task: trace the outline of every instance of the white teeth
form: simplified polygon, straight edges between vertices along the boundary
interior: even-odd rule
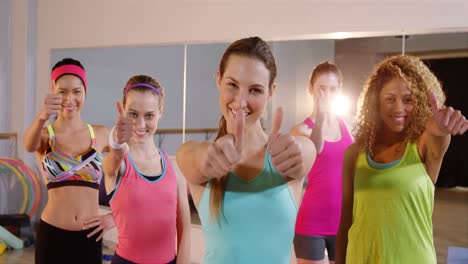
[[[243,111],[244,115],[244,117],[247,117],[249,114],[249,112]],[[230,109],[232,113],[234,116],[235,117],[236,116],[236,112],[232,109]]]

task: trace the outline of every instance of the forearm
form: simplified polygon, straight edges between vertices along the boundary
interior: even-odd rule
[[[427,124],[422,138],[427,146],[428,154],[427,158],[430,160],[435,160],[442,159],[446,152],[450,143],[451,139],[450,133],[441,129],[436,123],[434,119],[430,119]]]
[[[352,212],[351,212],[346,208],[342,208],[342,215],[340,221],[340,225],[338,231],[336,242],[335,259],[335,263],[338,264],[345,264],[346,262],[346,256],[348,241],[348,232],[351,226],[352,220]]]
[[[110,223],[109,228],[110,229],[114,228],[115,227],[115,223],[113,215],[113,213],[111,212],[107,214],[106,213],[105,217],[108,221]]]
[[[117,174],[119,169],[120,169],[122,162],[127,154],[128,152],[128,146],[126,145],[121,149],[110,149],[110,151],[108,155],[104,157],[102,166],[105,174],[110,177],[115,177]]]
[[[345,264],[346,262],[346,253],[348,241],[348,233],[349,227],[345,227],[341,228],[341,226],[338,232],[336,242],[335,259],[335,263],[338,264]]]
[[[308,138],[304,136],[295,136],[296,141],[297,141],[300,146],[301,152],[301,161],[302,163],[299,170],[295,173],[291,175],[288,175],[288,177],[293,178],[301,178],[308,174],[312,167],[314,163],[316,156],[316,150],[314,145],[312,141]]]
[[[425,132],[429,135],[433,137],[450,137],[450,132],[445,130],[442,130],[437,124],[434,118],[431,118],[426,124]]]
[[[177,260],[177,264],[185,264],[190,263],[190,229],[188,228],[189,229],[185,231],[180,235],[180,237],[178,233],[178,237]]]
[[[336,259],[336,264],[344,264],[346,261],[346,256],[348,241],[348,233],[353,221],[354,193],[354,182],[355,166],[359,152],[359,147],[355,143],[347,148],[345,152],[343,161],[342,180],[342,202],[340,222],[336,243],[336,251],[335,255]]]
[[[201,168],[202,160],[205,155],[210,142],[201,142],[191,141],[182,145],[178,151],[176,156],[178,164],[184,176],[186,177],[187,181],[193,184],[202,184],[208,181],[209,177],[203,174]]]
[[[177,220],[177,264],[183,264],[190,263],[191,229],[190,217],[189,212],[182,214],[179,209],[179,215],[182,215],[180,219]],[[187,206],[188,208],[188,203]]]
[[[38,115],[34,120],[30,127],[27,130],[24,137],[24,143],[25,149],[29,152],[33,152],[37,151],[40,147],[41,143],[41,133],[44,125],[47,120],[41,119]]]
[[[322,151],[323,145],[324,140],[323,139],[322,128],[324,120],[323,117],[317,116],[316,121],[314,127],[310,136],[310,138],[314,145],[317,152],[318,153],[320,153]]]
[[[352,209],[348,207],[352,207],[351,203],[343,201],[342,206],[341,218],[336,241],[336,247],[335,254],[336,264],[346,264],[346,256],[348,241],[348,233],[350,228],[352,224]],[[349,198],[350,197],[345,197],[344,199]]]

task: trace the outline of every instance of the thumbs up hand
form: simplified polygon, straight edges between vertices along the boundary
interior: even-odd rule
[[[278,108],[273,117],[272,131],[269,137],[269,145],[268,150],[271,156],[273,165],[278,172],[287,177],[296,178],[303,170],[304,164],[301,146],[295,137],[294,137],[289,134],[284,134],[280,133],[280,130],[283,117],[283,112],[282,108]]]
[[[44,121],[48,120],[51,115],[58,114],[61,109],[62,100],[62,96],[59,94],[51,93],[53,92],[55,91],[55,84],[52,80],[50,83],[50,94],[45,95],[43,106],[39,115],[40,119]]]
[[[116,107],[118,114],[117,120],[116,120],[114,128],[113,137],[114,141],[118,144],[122,144],[128,142],[132,136],[133,135],[134,127],[134,122],[131,118],[127,117],[123,109],[122,103],[117,101],[116,106]]]
[[[451,107],[443,108],[439,108],[435,95],[431,91],[430,97],[430,101],[431,107],[433,114],[434,121],[438,128],[443,134],[460,135],[464,134],[468,129],[468,122],[465,117],[461,113],[459,110],[455,110]]]
[[[235,130],[234,134],[228,134],[218,138],[215,142],[210,144],[207,149],[204,156],[201,160],[201,166],[200,164],[201,173],[207,178],[220,178],[226,175],[228,172],[233,170],[235,166],[240,160],[243,147],[244,130],[245,122],[245,118],[243,110],[240,109],[236,111],[235,122]]]

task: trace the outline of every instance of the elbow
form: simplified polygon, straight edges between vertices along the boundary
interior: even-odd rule
[[[25,150],[30,153],[34,152],[35,151],[32,147],[26,146],[25,145]]]
[[[31,144],[29,144],[25,142],[24,145],[26,151],[31,153],[35,152],[38,148],[38,147]]]

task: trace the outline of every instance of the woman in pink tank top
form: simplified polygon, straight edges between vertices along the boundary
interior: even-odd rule
[[[87,226],[100,226],[95,229],[107,231],[114,223],[118,230],[118,241],[115,254],[112,260],[112,264],[145,263],[157,264],[166,263],[189,263],[190,237],[190,216],[187,195],[187,185],[181,174],[176,174],[166,154],[155,146],[153,136],[157,129],[159,119],[162,115],[164,94],[163,89],[157,81],[150,76],[138,75],[130,78],[124,89],[123,103],[117,102],[118,117],[109,137],[110,153],[104,158],[103,165],[106,191],[111,196],[110,203],[113,219],[109,216],[99,216],[88,220]]]
[[[339,226],[341,207],[341,173],[344,150],[352,143],[352,139],[343,120],[331,111],[331,101],[340,93],[341,83],[341,73],[335,65],[328,62],[324,62],[316,66],[312,73],[309,85],[309,91],[314,99],[314,112],[301,123],[292,128],[292,134],[307,136],[314,142],[318,154],[315,162],[307,177],[308,181],[307,185],[298,214],[296,222],[294,243],[295,251],[299,264],[306,264],[324,263],[324,253],[326,248],[330,264],[334,262],[334,253],[336,236]]]

